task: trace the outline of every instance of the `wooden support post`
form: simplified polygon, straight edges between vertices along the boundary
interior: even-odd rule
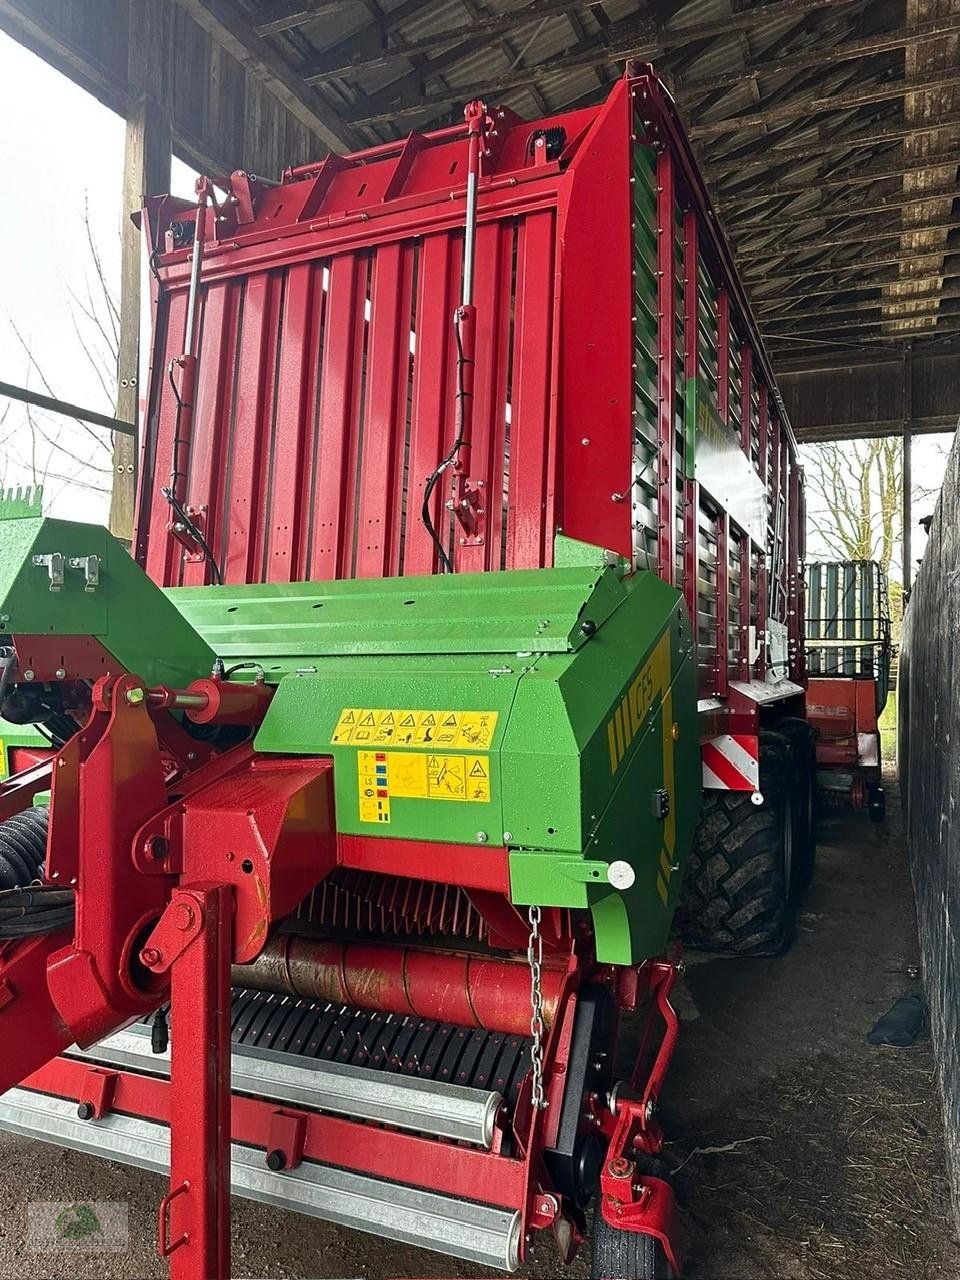
[[[902,415],[903,419],[902,453],[902,574],[904,602],[909,599],[912,582],[912,415],[913,404],[912,383],[912,343],[907,343],[904,348],[901,370]]]
[[[167,5],[156,5],[153,0],[129,0],[128,79],[134,99],[127,111],[121,213],[121,269],[117,417],[128,422],[139,423],[139,369],[142,269],[142,236],[131,221],[131,215],[142,208],[145,196],[169,191],[171,176],[172,135],[167,87],[172,13]],[[110,513],[110,531],[128,541],[133,533],[138,439],[127,435],[114,435],[114,477]]]

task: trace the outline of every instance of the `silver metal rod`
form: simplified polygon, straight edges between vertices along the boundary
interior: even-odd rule
[[[509,1272],[519,1267],[520,1213],[437,1194],[417,1187],[392,1183],[310,1161],[276,1174],[267,1169],[261,1149],[231,1144],[231,1185],[232,1194]],[[83,1121],[78,1118],[75,1101],[13,1087],[0,1098],[0,1129],[161,1174],[169,1170],[169,1129],[163,1124],[113,1112],[99,1120]]]
[[[467,175],[465,232],[462,289],[461,303],[465,307],[473,304],[474,263],[477,213],[477,192],[478,178],[476,172],[472,171]]]
[[[194,355],[194,335],[202,254],[202,235],[205,218],[206,200],[204,196],[198,204],[194,238],[188,298],[185,340],[185,352],[189,355]]]
[[[237,1092],[468,1143],[488,1149],[492,1146],[496,1117],[504,1104],[500,1093],[393,1074],[347,1064],[318,1061],[291,1054],[234,1045],[231,1057],[231,1086]],[[106,1064],[169,1077],[170,1054],[152,1054],[149,1028],[137,1024],[111,1036],[86,1051],[73,1046],[67,1054]]]

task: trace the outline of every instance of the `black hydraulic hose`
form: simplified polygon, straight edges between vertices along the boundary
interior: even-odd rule
[[[463,442],[463,412],[458,412],[458,434],[450,451],[426,480],[421,511],[421,519],[436,550],[443,572],[453,573],[453,564],[436,529],[430,509],[431,501],[435,487],[446,470],[457,461]],[[455,325],[455,333],[458,351],[457,366],[457,400],[461,407],[467,395],[464,383],[464,371],[466,362],[459,327]]]
[[[75,894],[73,889],[53,884],[36,883],[42,875],[45,861],[49,810],[45,806],[28,809],[0,823],[0,942],[55,932],[72,926],[75,913]]]
[[[48,823],[48,810],[46,805],[29,809],[15,815],[0,824],[0,890],[24,888],[41,875],[45,861]]]

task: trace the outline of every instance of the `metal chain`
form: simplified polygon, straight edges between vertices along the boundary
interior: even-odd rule
[[[531,978],[531,1015],[530,1028],[532,1040],[531,1051],[532,1077],[532,1104],[535,1109],[543,1109],[547,1106],[543,1084],[543,1038],[546,1030],[543,1015],[542,969],[543,951],[543,940],[540,932],[541,910],[540,906],[530,906],[528,913],[530,928],[527,955]]]

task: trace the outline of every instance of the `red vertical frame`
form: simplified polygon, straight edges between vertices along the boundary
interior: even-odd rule
[[[183,913],[202,911],[200,932],[174,961],[171,970],[171,1098],[177,1099],[170,1118],[170,1193],[160,1205],[160,1248],[170,1260],[170,1280],[226,1280],[230,1275],[230,1134],[231,1112],[230,1035],[230,977],[232,914],[232,890],[222,885],[204,884],[189,886],[179,894]]]
[[[552,523],[551,440],[551,390],[550,383],[553,324],[554,215],[552,210],[529,216],[522,222],[517,263],[517,286],[511,411],[508,548],[507,563],[509,568],[531,568],[550,563],[552,556],[548,547],[548,527]]]
[[[357,461],[359,486],[354,577],[386,577],[395,558],[392,547],[397,516],[396,503],[401,491],[395,481],[403,465],[403,431],[406,415],[406,394],[410,341],[412,247],[393,243],[376,249],[371,277],[369,334],[367,344],[364,441]]]
[[[472,461],[473,479],[483,484],[479,499],[483,512],[484,545],[455,546],[455,562],[458,569],[500,569],[504,525],[502,493],[505,417],[510,388],[508,384],[509,350],[513,309],[512,286],[513,256],[516,232],[516,224],[499,220],[480,227],[477,232],[476,255],[476,306],[477,318]]]
[[[740,640],[740,652],[738,668],[739,680],[746,681],[750,679],[750,646],[751,598],[753,578],[752,563],[752,543],[748,533],[741,531],[738,541],[740,564],[739,632]]]
[[[744,343],[741,347],[741,419],[740,426],[741,448],[748,461],[752,461],[752,409],[753,355],[751,343]]]
[[[204,425],[195,435],[186,466],[187,474],[183,490],[188,505],[199,510],[198,522],[211,548],[217,545],[216,533],[222,496],[221,472],[224,428],[229,412],[235,363],[236,323],[239,286],[234,282],[216,284],[208,289],[204,310],[203,359],[198,365],[195,399],[195,421]],[[183,559],[180,579],[184,585],[200,585],[212,580],[208,563],[202,555],[197,554]]]
[[[699,247],[697,213],[689,209],[683,216],[684,359],[683,364],[685,381],[688,386],[697,378],[699,336],[698,313],[698,265]],[[695,640],[699,632],[698,605],[698,529],[700,500],[699,487],[688,458],[683,487],[683,590],[693,629]],[[686,423],[688,438],[696,433],[696,422]],[[685,413],[690,411],[690,399],[685,395]]]
[[[675,180],[673,155],[666,148],[657,155],[657,231],[659,338],[658,400],[659,408],[658,433],[658,554],[659,576],[672,585],[675,579],[676,491],[675,459],[676,411],[676,275],[675,234]],[[691,622],[697,635],[695,599]]]
[[[424,574],[438,569],[438,557],[421,520],[421,511],[426,480],[453,444],[452,419],[448,411],[447,383],[441,372],[447,369],[453,336],[453,319],[455,270],[459,259],[452,234],[443,234],[426,237],[421,246],[415,322],[415,346],[409,454],[408,492],[405,513],[403,574]],[[442,479],[434,488],[430,514],[439,536],[446,546],[449,521],[443,507],[448,492]]]
[[[280,330],[282,345],[278,356],[276,404],[274,419],[272,481],[266,500],[268,515],[264,522],[265,556],[265,580],[271,582],[289,582],[296,576],[301,521],[307,517],[311,505],[303,500],[303,475],[308,472],[306,451],[309,438],[313,407],[309,394],[312,354],[309,341],[315,289],[321,286],[313,263],[292,266],[287,275]]]
[[[365,277],[367,264],[366,255],[346,254],[332,259],[329,271],[327,310],[319,408],[320,434],[317,464],[317,485],[311,559],[311,576],[318,579],[340,577],[352,544],[352,529],[348,517],[351,502],[348,487],[351,451],[356,445],[360,358],[364,321],[362,281]]]
[[[225,582],[238,583],[259,581],[259,566],[255,558],[259,526],[263,519],[263,478],[266,464],[265,449],[267,418],[273,403],[273,377],[281,286],[279,276],[264,272],[250,277],[246,283],[239,343],[238,367],[242,374],[238,382],[233,427],[234,440],[245,442],[244,446],[235,450],[231,459],[232,479],[229,502],[226,509],[225,552],[222,566]]]
[[[724,287],[720,287],[717,297],[718,317],[718,413],[725,424],[729,421],[729,381],[730,359],[730,300],[728,290]]]
[[[767,647],[766,630],[769,611],[768,604],[769,584],[768,559],[771,543],[769,531],[775,518],[775,506],[767,489],[768,514],[768,532],[764,546],[760,548],[758,569],[757,612],[758,649],[756,675],[762,679],[765,671]],[[766,486],[768,474],[768,388],[762,381],[758,388],[758,461],[760,478]]]
[[[729,621],[730,613],[729,590],[729,548],[730,520],[726,510],[719,512],[717,520],[717,560],[716,581],[717,603],[716,670],[716,694],[722,698],[727,695],[729,687]]]
[[[788,451],[787,461],[789,480],[789,531],[787,571],[788,575],[788,624],[793,660],[791,665],[793,678],[803,683],[806,678],[805,637],[805,585],[803,567],[803,525],[804,519],[800,468],[797,459],[790,456]]]

